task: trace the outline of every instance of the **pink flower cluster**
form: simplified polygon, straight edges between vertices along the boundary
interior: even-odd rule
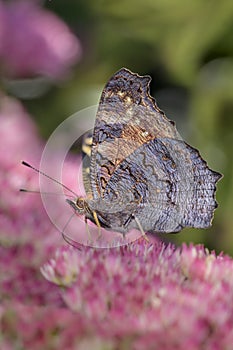
[[[88,320],[98,336],[109,341],[114,341],[118,348],[123,348],[123,344],[127,344],[131,349],[231,349],[233,342],[233,280],[232,276],[233,266],[233,260],[226,256],[217,256],[200,246],[184,246],[180,249],[170,245],[166,247],[162,242],[151,244],[141,241],[130,245],[114,249],[96,250],[85,249],[78,251],[71,248],[58,250],[54,259],[42,267],[42,272],[48,280],[61,286],[63,291],[62,296],[67,307],[79,315],[82,320]]]
[[[47,76],[51,78],[57,78],[61,77],[66,73],[68,68],[80,59],[81,53],[81,46],[79,41],[75,35],[71,33],[67,25],[51,12],[41,8],[36,1],[24,0],[6,2],[0,1],[0,66],[5,76],[16,78],[21,77]]]

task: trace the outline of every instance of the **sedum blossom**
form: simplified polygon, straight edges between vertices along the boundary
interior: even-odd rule
[[[231,349],[233,342],[233,280],[232,276],[233,266],[233,261],[230,257],[210,252],[201,245],[184,245],[180,248],[157,241],[150,244],[140,240],[127,246],[102,250],[84,248],[80,250],[70,248],[58,250],[54,258],[44,265],[41,270],[44,276],[51,282],[61,287],[63,299],[68,308],[94,327],[96,335],[117,344],[119,348],[124,348],[124,344],[133,349],[201,349]]]

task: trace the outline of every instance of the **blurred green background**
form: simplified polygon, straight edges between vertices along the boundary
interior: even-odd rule
[[[140,1],[136,0],[115,1],[109,0],[90,1],[80,0],[53,0],[44,2],[45,7],[60,16],[80,39],[83,49],[83,57],[74,68],[71,75],[64,81],[52,87],[40,97],[22,100],[24,104],[35,120],[43,138],[46,139],[61,121],[82,108],[97,104],[104,85],[114,72],[124,66],[141,75],[148,74],[152,76],[151,94],[155,97],[159,106],[169,118],[176,121],[178,130],[186,141],[198,149],[211,168],[224,174],[224,178],[218,183],[217,199],[219,204],[212,227],[208,230],[186,229],[176,235],[166,235],[166,239],[174,241],[178,244],[184,241],[188,242],[203,243],[210,249],[223,250],[233,255],[233,159],[232,155],[233,133],[233,0],[218,1],[149,0]]]

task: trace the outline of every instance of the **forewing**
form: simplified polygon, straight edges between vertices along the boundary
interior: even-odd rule
[[[103,197],[108,182],[114,172],[124,159],[125,159],[138,148],[156,138],[166,138],[181,139],[174,125],[157,106],[154,99],[149,95],[149,84],[152,79],[148,76],[140,76],[124,68],[119,71],[109,80],[102,93],[97,114],[93,135],[93,141],[91,154],[90,175],[90,182],[93,198],[96,199]]]

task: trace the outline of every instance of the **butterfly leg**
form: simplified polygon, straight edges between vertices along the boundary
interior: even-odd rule
[[[139,220],[135,215],[134,217],[135,221],[138,226],[138,227],[142,234],[142,236],[148,243],[149,241],[149,240],[147,236],[146,235],[146,234],[143,229]]]
[[[101,236],[101,226],[97,215],[96,211],[93,211],[93,217],[98,228],[98,240]]]
[[[88,225],[87,218],[85,215],[85,223],[86,229],[88,236],[88,237],[91,242],[91,233]]]

